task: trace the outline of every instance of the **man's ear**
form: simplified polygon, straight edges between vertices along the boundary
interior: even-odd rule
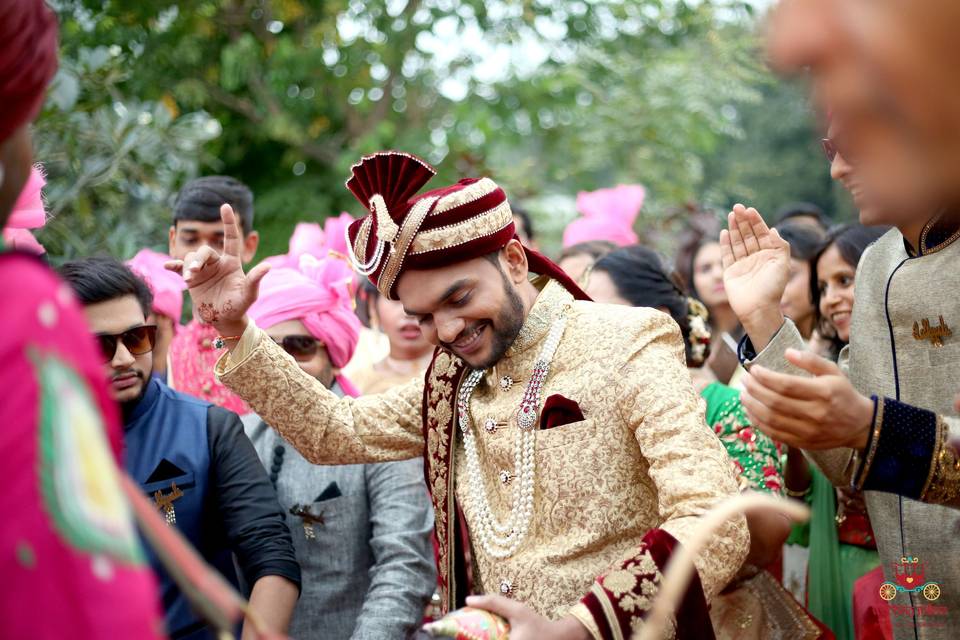
[[[506,246],[501,251],[501,255],[506,264],[507,272],[510,280],[516,284],[521,284],[528,280],[529,267],[526,254],[520,241],[515,238],[510,240]]]
[[[257,231],[252,231],[244,237],[244,242],[243,251],[241,257],[242,262],[246,264],[252,261],[256,253],[259,243],[260,238]]]
[[[173,256],[175,255],[176,237],[177,230],[176,227],[176,223],[175,223],[169,227],[168,238],[168,255]]]

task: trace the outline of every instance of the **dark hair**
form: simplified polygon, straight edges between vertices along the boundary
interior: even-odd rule
[[[153,296],[147,284],[124,264],[112,257],[88,257],[64,263],[58,270],[59,274],[73,289],[81,304],[85,306],[116,299],[128,295],[136,296],[145,317],[150,314]]]
[[[788,223],[775,227],[780,237],[790,245],[791,257],[803,261],[808,261],[819,252],[824,241],[825,234],[810,226],[798,223]]]
[[[575,255],[588,255],[596,261],[618,248],[615,243],[605,240],[592,240],[575,244],[568,247],[563,250],[559,257],[558,262]]]
[[[252,193],[248,186],[236,179],[228,176],[206,176],[188,182],[178,193],[173,210],[173,225],[182,220],[209,222],[216,222],[220,220],[220,207],[224,204],[230,204],[239,218],[243,233],[250,233],[253,229],[254,210]]]
[[[802,217],[814,217],[825,232],[830,225],[830,222],[822,208],[813,203],[807,202],[794,202],[783,205],[777,210],[776,217],[776,222],[774,226],[778,227],[793,218]]]
[[[706,313],[699,302],[691,300],[683,290],[679,275],[669,270],[661,256],[651,249],[638,245],[634,245],[609,253],[594,264],[593,271],[604,271],[612,280],[620,296],[636,307],[666,308],[680,327],[684,342],[688,367],[702,366],[709,355],[709,335],[691,336],[691,324],[693,316],[699,316],[705,321]],[[695,353],[694,344],[700,345],[700,349]],[[695,304],[700,309],[692,309],[690,304]]]
[[[857,223],[837,226],[829,230],[818,251],[810,260],[810,292],[814,308],[815,325],[822,336],[832,342],[833,355],[837,356],[845,343],[838,338],[826,319],[820,314],[820,303],[821,295],[817,267],[819,260],[828,249],[835,245],[843,260],[856,270],[863,253],[868,247],[892,228],[888,226],[875,226],[867,227]]]
[[[523,224],[524,230],[527,237],[532,242],[535,238],[535,233],[532,219],[528,211],[523,207],[519,205],[511,205],[512,214],[520,218]]]

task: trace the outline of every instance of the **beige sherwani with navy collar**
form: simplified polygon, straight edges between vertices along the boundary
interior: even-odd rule
[[[852,484],[863,489],[886,580],[896,586],[898,573],[907,574],[915,557],[925,570],[923,578],[906,584],[907,588],[887,592],[896,639],[946,640],[960,637],[960,512],[956,508],[960,483],[956,439],[960,437],[960,419],[954,417],[953,399],[960,387],[960,241],[960,225],[935,219],[925,227],[919,251],[908,249],[900,232],[892,229],[864,252],[857,272],[850,344],[842,351],[840,362],[860,394],[879,397],[870,442],[865,451],[835,450],[807,453],[837,486]],[[782,358],[786,348],[805,349],[805,344],[789,319],[761,353],[751,355],[748,343],[741,350],[748,366],[755,364],[798,375],[808,375]]]

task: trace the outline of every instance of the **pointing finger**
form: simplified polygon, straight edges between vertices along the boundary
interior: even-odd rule
[[[183,272],[184,264],[182,260],[171,260],[165,262],[164,265],[165,269],[169,270],[178,274],[182,276]]]
[[[237,217],[231,205],[224,203],[220,209],[221,219],[224,225],[224,251],[225,255],[239,259],[241,252],[241,234]]]

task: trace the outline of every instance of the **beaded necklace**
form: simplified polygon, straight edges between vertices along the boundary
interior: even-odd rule
[[[514,484],[511,509],[505,521],[501,522],[494,516],[484,484],[469,406],[472,394],[484,375],[485,370],[471,370],[461,386],[457,403],[459,425],[463,438],[466,457],[470,499],[477,514],[477,533],[481,546],[491,557],[506,558],[516,552],[528,531],[533,508],[535,465],[535,433],[544,382],[549,372],[550,365],[563,333],[566,321],[564,309],[551,327],[542,349],[536,361],[517,413],[518,428],[514,452]]]

